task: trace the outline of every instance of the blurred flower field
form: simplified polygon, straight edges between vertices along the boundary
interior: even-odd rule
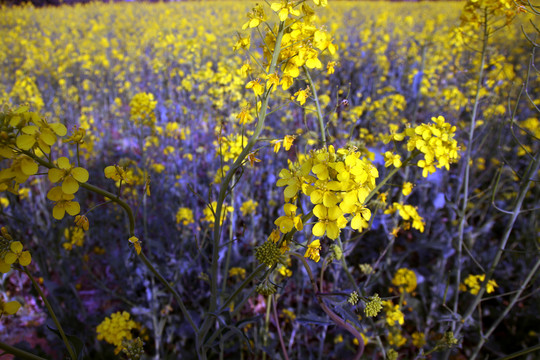
[[[289,1],[262,4],[243,2],[115,3],[36,8],[0,6],[0,227],[0,350],[17,358],[74,359],[368,359],[534,359],[540,354],[538,271],[540,266],[539,177],[540,102],[537,47],[539,8],[529,3],[494,0],[437,3]]]

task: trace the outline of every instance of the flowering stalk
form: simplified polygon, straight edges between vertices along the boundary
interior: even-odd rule
[[[462,329],[467,320],[473,313],[478,305],[481,301],[482,297],[486,290],[486,286],[491,279],[496,268],[504,252],[515,222],[521,210],[522,205],[531,184],[531,180],[539,170],[540,166],[540,153],[538,153],[534,159],[530,162],[527,170],[522,179],[522,183],[519,194],[514,203],[514,208],[512,212],[511,218],[508,222],[499,244],[498,250],[476,296],[461,319],[456,328],[455,335],[457,337]]]
[[[457,314],[459,299],[459,286],[461,282],[461,271],[462,253],[467,206],[468,206],[470,167],[470,162],[474,137],[474,132],[476,125],[476,120],[480,96],[480,92],[482,87],[482,81],[485,64],[486,52],[489,36],[487,18],[488,20],[488,15],[487,8],[484,9],[483,24],[483,33],[481,57],[481,62],[479,71],[474,104],[471,119],[467,149],[464,161],[465,171],[463,183],[463,201],[460,214],[460,220],[458,233],[457,256],[456,260],[457,268],[456,273],[455,294],[453,308],[453,312]],[[455,330],[456,323],[455,320],[452,324],[452,330]]]
[[[262,97],[260,112],[258,115],[258,120],[253,135],[249,138],[248,142],[240,154],[230,168],[222,182],[215,211],[215,219],[213,235],[213,244],[211,266],[211,292],[209,309],[208,314],[214,313],[218,306],[218,279],[219,257],[219,250],[221,234],[221,226],[219,226],[225,199],[229,193],[229,186],[235,173],[242,165],[247,156],[251,151],[264,127],[269,99],[270,89],[266,89]],[[272,58],[269,68],[268,73],[272,75],[275,71],[281,47],[281,42],[284,32],[284,22],[280,22]],[[211,325],[211,316],[207,315],[197,336],[199,343],[206,335]]]

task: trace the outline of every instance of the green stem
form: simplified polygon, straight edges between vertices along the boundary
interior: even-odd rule
[[[304,257],[300,255],[295,253],[291,253],[291,255],[296,257],[300,260],[307,272],[311,282],[313,289],[315,295],[319,305],[322,309],[336,324],[349,332],[357,339],[359,344],[359,348],[357,353],[354,359],[358,360],[361,358],[364,351],[364,342],[362,336],[358,330],[354,327],[342,319],[336,314],[327,306],[319,295],[318,287],[314,276],[309,265]]]
[[[467,149],[465,159],[465,171],[463,185],[463,201],[461,209],[458,237],[456,264],[456,271],[455,294],[453,308],[453,312],[457,314],[459,301],[459,286],[461,282],[461,272],[462,254],[467,208],[468,204],[470,172],[470,162],[472,151],[474,136],[474,132],[476,125],[476,120],[480,96],[480,92],[482,87],[482,81],[485,64],[486,52],[488,38],[487,9],[484,9],[484,27],[482,48],[481,55],[481,63],[478,76],[475,98],[471,120]],[[455,330],[456,323],[455,320],[452,324],[452,330]]]
[[[209,310],[208,313],[214,313],[218,306],[218,279],[219,257],[219,246],[221,234],[221,227],[219,226],[224,203],[229,191],[229,186],[233,177],[236,172],[242,165],[245,159],[254,146],[264,127],[270,92],[266,91],[263,97],[260,111],[255,129],[253,134],[239,156],[230,168],[222,182],[215,211],[215,224],[213,234],[213,244],[211,266],[211,289]],[[273,54],[268,73],[274,73],[280,52],[282,38],[284,33],[284,22],[280,22],[275,44],[275,48]],[[207,315],[202,325],[199,334],[201,340],[205,337],[211,325],[211,315]]]
[[[164,279],[162,275],[158,272],[150,262],[143,252],[141,251],[139,257],[147,267],[158,279],[167,289],[174,297],[178,303],[184,316],[189,323],[196,334],[198,333],[198,328],[193,320],[180,296],[176,290],[170,285],[168,281]]]
[[[324,148],[327,144],[326,139],[326,130],[324,125],[323,116],[321,110],[319,101],[316,89],[313,82],[309,72],[306,66],[304,64],[303,69],[304,71],[308,80],[311,91],[313,95],[317,110],[317,115],[321,136],[321,140]]]
[[[25,351],[6,344],[2,342],[0,342],[0,349],[5,351],[5,353],[4,354],[0,354],[0,357],[7,353],[14,355],[18,358],[29,360],[48,360],[46,359],[38,356]]]
[[[265,324],[263,336],[263,347],[267,346],[268,336],[269,332],[270,314],[272,302],[272,295],[268,295],[266,299],[266,305]],[[266,360],[266,352],[263,348],[262,360]]]
[[[522,205],[531,184],[531,180],[535,175],[540,167],[540,151],[534,160],[530,164],[526,172],[523,176],[519,194],[514,203],[514,208],[510,219],[501,238],[498,249],[478,293],[459,322],[455,331],[455,337],[457,338],[464,325],[468,319],[473,313],[480,302],[486,290],[486,286],[491,279],[498,264],[504,252],[515,222],[521,210]]]
[[[22,267],[22,271],[28,276],[31,281],[34,288],[38,292],[48,311],[59,332],[64,343],[72,360],[77,360],[77,357],[69,342],[61,325],[57,318],[55,313],[45,295],[35,280],[26,267]]]
[[[510,303],[491,326],[486,333],[482,336],[473,353],[470,359],[473,360],[477,357],[479,352],[483,346],[486,341],[497,327],[519,300],[521,295],[527,286],[530,281],[536,273],[540,267],[540,260],[537,261],[533,268],[529,273],[521,286],[510,302]]]

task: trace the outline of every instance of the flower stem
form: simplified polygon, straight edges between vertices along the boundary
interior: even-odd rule
[[[55,313],[45,295],[35,280],[26,267],[22,267],[22,271],[28,276],[31,281],[34,288],[38,292],[48,311],[52,319],[56,326],[72,360],[77,360],[77,357],[69,341],[66,336],[64,331],[60,323],[57,318]]]
[[[326,149],[327,144],[326,137],[326,130],[324,124],[323,118],[318,97],[317,92],[312,79],[308,70],[306,66],[304,64],[303,69],[304,71],[308,80],[311,91],[313,95],[317,110],[317,115],[321,136],[321,140],[323,145]]]

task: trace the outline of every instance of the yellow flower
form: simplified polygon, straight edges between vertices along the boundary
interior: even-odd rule
[[[304,257],[309,258],[310,258],[316,262],[319,262],[320,258],[320,252],[321,248],[320,241],[319,239],[316,239],[309,244],[306,250]]]
[[[313,235],[320,237],[324,236],[325,232],[329,238],[334,240],[337,239],[340,233],[340,229],[345,227],[347,224],[347,220],[344,218],[342,210],[337,206],[329,208],[321,204],[315,206],[313,210],[313,214],[319,219],[317,223],[313,226],[312,231]]]
[[[194,223],[194,219],[193,212],[191,209],[187,208],[179,208],[176,214],[176,223],[179,224],[180,222],[185,226]]]
[[[234,267],[229,270],[229,277],[236,277],[236,276],[242,279],[245,279],[246,274],[246,270],[244,268],[240,267]]]
[[[281,216],[275,220],[274,224],[279,227],[280,231],[285,234],[291,231],[293,227],[300,231],[303,229],[302,221],[300,216],[296,216],[296,212],[297,208],[294,204],[286,203],[284,207],[285,216]]]
[[[104,173],[105,177],[111,179],[115,181],[119,181],[121,180],[129,185],[133,180],[132,176],[121,167],[117,165],[111,165],[113,166],[108,166],[104,169]]]
[[[66,212],[70,215],[73,216],[77,215],[80,211],[80,206],[78,202],[71,200],[75,199],[73,194],[67,194],[63,191],[61,187],[54,187],[47,193],[47,198],[52,201],[56,202],[56,203],[53,209],[53,217],[58,220],[62,220]]]
[[[304,105],[306,101],[310,94],[309,88],[308,88],[301,90],[297,91],[294,95],[296,98],[296,100],[301,104],[299,105]]]
[[[133,244],[137,253],[137,255],[140,255],[141,251],[141,247],[140,242],[138,238],[134,236],[132,236],[127,240]]]
[[[414,185],[410,182],[406,182],[403,184],[402,193],[404,196],[408,196],[412,191]]]
[[[133,337],[131,330],[140,328],[140,325],[131,319],[129,313],[125,311],[121,312],[112,313],[110,317],[106,317],[98,326],[96,330],[98,340],[104,340],[112,345],[116,346],[115,354],[118,354],[123,348],[122,344],[123,340],[131,340]]]
[[[391,283],[399,288],[400,293],[405,292],[410,293],[414,291],[417,285],[417,279],[415,274],[413,271],[406,268],[401,268],[397,270],[397,271]]]
[[[336,62],[335,62],[332,61],[327,63],[327,75],[330,75],[334,73],[335,71]]]
[[[482,283],[485,279],[485,274],[478,275],[474,275],[470,274],[464,282],[464,283],[460,284],[460,290],[466,291],[468,287],[470,294],[477,295],[480,289]],[[495,291],[495,289],[498,285],[495,280],[491,279],[486,286],[486,292],[491,293]]]
[[[10,248],[4,256],[4,262],[9,265],[16,263],[18,261],[21,266],[26,266],[30,264],[31,260],[31,256],[29,251],[23,251],[23,247],[22,243],[18,241],[15,241],[10,244]]]
[[[389,326],[394,326],[397,322],[397,324],[402,325],[404,324],[404,315],[401,311],[399,307],[399,304],[394,305],[389,299],[388,301],[383,301],[382,303],[385,311],[386,317],[386,321]]]
[[[2,298],[0,296],[0,319],[4,314],[7,315],[12,315],[16,313],[21,306],[21,304],[17,301],[4,302]]]
[[[249,84],[246,85],[246,89],[252,89],[255,95],[255,96],[259,96],[263,95],[264,91],[264,87],[261,82],[260,79],[256,79],[258,80],[253,80],[247,83]]]
[[[392,152],[388,151],[384,153],[385,164],[385,168],[393,165],[394,167],[398,168],[402,166],[401,157],[399,154],[393,154]]]
[[[259,206],[258,202],[254,201],[251,199],[249,199],[242,204],[240,210],[243,216],[245,216],[249,214],[249,213],[253,213],[256,211],[258,204]]]
[[[79,183],[85,183],[89,178],[89,174],[87,170],[81,167],[75,167],[71,165],[68,158],[64,157],[60,157],[57,161],[58,168],[53,168],[49,169],[48,174],[48,178],[52,183],[56,183],[62,181],[61,190],[66,194],[73,194],[77,192],[79,188]]]

